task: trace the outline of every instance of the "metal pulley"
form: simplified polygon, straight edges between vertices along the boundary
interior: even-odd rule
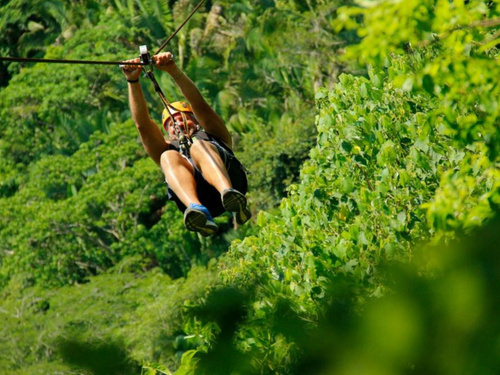
[[[149,66],[149,72],[152,72],[153,65],[153,61],[150,54],[149,55],[148,49],[146,45],[142,45],[139,47],[140,53],[140,55],[139,55],[141,62],[144,66]],[[147,74],[146,71],[145,74]]]

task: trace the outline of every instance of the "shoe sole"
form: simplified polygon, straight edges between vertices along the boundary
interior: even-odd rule
[[[236,191],[228,191],[223,194],[222,201],[223,207],[228,211],[234,214],[236,221],[240,225],[245,224],[251,217],[251,213],[247,207],[247,201],[246,197],[242,194]]]
[[[185,211],[184,220],[185,225],[188,230],[198,232],[204,236],[208,236],[214,234],[218,229],[215,223],[208,222],[207,217],[201,212],[197,210],[189,208]]]

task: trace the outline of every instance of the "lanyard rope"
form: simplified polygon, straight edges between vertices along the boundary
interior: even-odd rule
[[[170,110],[170,104],[160,87],[153,73],[152,68],[153,64],[145,46],[140,46],[141,65],[149,66],[148,71],[143,67],[145,74],[149,77],[153,84],[155,90],[158,94],[168,114],[176,135],[179,139],[179,145],[183,154],[189,157],[190,151],[190,146],[192,145],[193,141],[189,134],[186,134],[182,128],[178,124],[175,120]],[[163,49],[177,34],[200,8],[205,0],[201,0],[199,3],[179,26],[158,49],[155,54],[156,55],[160,53]],[[187,123],[187,119],[185,114],[181,112],[184,126],[186,127]]]
[[[184,131],[175,120],[170,110],[171,106],[168,100],[161,89],[154,75],[151,67],[147,70],[143,68],[144,72],[152,82],[155,90],[160,98],[163,105],[168,114],[173,127],[174,127],[174,131],[179,140],[179,143],[182,154],[188,157],[190,156],[190,146],[192,145],[193,141],[189,134],[186,134]],[[151,66],[149,62],[149,56],[145,50],[143,45],[141,48],[141,62],[148,62],[148,64],[142,64]],[[183,123],[186,127],[187,123],[187,119],[184,113],[181,113],[183,119]]]

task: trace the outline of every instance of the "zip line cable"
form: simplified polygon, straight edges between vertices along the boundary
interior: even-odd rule
[[[78,64],[101,65],[145,65],[141,63],[126,62],[120,61],[101,61],[79,60],[52,59],[34,58],[8,57],[0,57],[0,61],[23,62],[30,62],[51,63],[55,63]]]
[[[194,15],[204,2],[206,0],[201,0],[201,1],[193,10],[183,22],[171,35],[159,48],[154,55],[155,55],[159,54],[162,50],[175,36],[184,26],[191,18]]]
[[[96,65],[147,65],[143,63],[122,62],[114,61],[100,61],[78,60],[52,59],[34,58],[12,57],[0,57],[0,61],[15,62],[28,62],[51,63],[81,64]],[[170,42],[185,25],[197,11],[206,0],[202,0],[193,10],[181,24],[160,47],[155,54],[155,55],[159,54],[164,47]]]

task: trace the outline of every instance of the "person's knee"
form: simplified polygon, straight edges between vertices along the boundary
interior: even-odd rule
[[[164,170],[168,168],[171,168],[180,164],[183,164],[184,159],[182,155],[178,152],[174,150],[167,150],[161,154],[160,159],[161,165]]]
[[[208,157],[212,155],[214,155],[214,153],[218,155],[218,151],[216,146],[209,142],[201,140],[197,140],[199,141],[194,142],[192,146],[191,147],[190,152],[193,159],[198,160],[200,159],[198,158]]]

